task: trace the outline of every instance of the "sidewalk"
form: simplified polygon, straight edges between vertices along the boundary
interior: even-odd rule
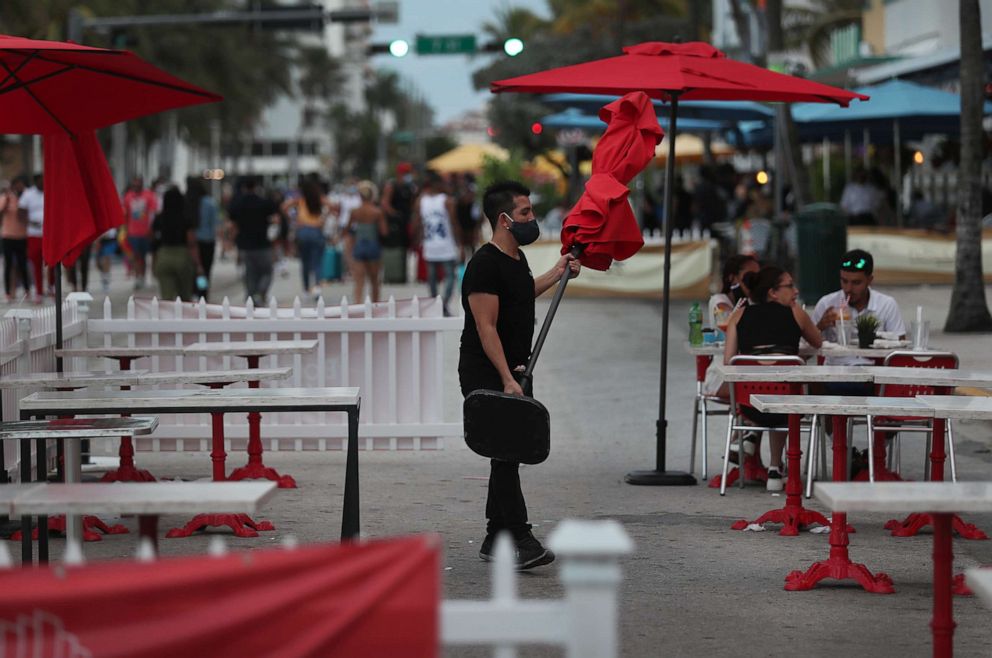
[[[853,515],[848,519],[858,530],[850,536],[852,558],[894,578],[896,595],[869,595],[849,585],[826,585],[809,592],[788,593],[782,589],[785,575],[828,556],[827,535],[805,533],[793,538],[779,537],[776,525],[761,533],[731,531],[735,519],[753,518],[785,501],[759,487],[729,490],[725,497],[704,486],[672,488],[634,487],[622,482],[626,472],[655,466],[655,425],[659,416],[660,302],[648,300],[568,298],[562,303],[536,372],[535,395],[548,407],[552,420],[552,456],[542,465],[523,468],[521,475],[537,537],[545,538],[557,521],[569,517],[619,519],[637,544],[634,554],[624,561],[619,623],[624,656],[834,656],[847,654],[899,657],[930,654],[931,536],[895,540],[882,528],[886,515]],[[361,529],[368,538],[430,531],[441,535],[444,548],[443,590],[445,598],[482,598],[490,595],[489,566],[479,560],[488,463],[454,440],[441,452],[361,452]],[[303,542],[336,540],[340,531],[345,456],[340,452],[296,453],[267,453],[265,463],[297,478],[300,489],[281,490],[263,516],[278,528],[255,539],[227,539],[233,551],[273,545],[289,533]],[[668,392],[668,469],[687,468],[695,369],[681,345],[687,338],[688,302],[674,302],[671,311]],[[950,297],[950,287],[883,288],[897,298],[905,319],[913,318],[918,303],[932,323],[931,345],[959,352],[964,367],[992,368],[989,335],[944,335],[941,330]],[[992,467],[992,423],[955,424],[959,478],[988,481]],[[987,656],[992,637],[988,611],[974,598],[955,598],[957,656]],[[207,454],[139,453],[138,463],[161,477],[202,478],[211,473]],[[446,419],[459,418],[461,404],[456,371],[459,334],[452,331],[445,340],[446,388],[443,401]],[[520,595],[532,599],[562,596],[554,565],[521,575]],[[992,542],[954,540],[955,571],[992,562]],[[132,555],[134,534],[110,537],[84,547],[89,560]],[[912,479],[922,477],[923,440],[911,435],[903,440],[903,473]],[[242,293],[232,263],[221,263],[217,269],[215,302],[226,293],[234,304]],[[162,556],[205,552],[209,536],[161,542]],[[301,288],[295,266],[275,283],[274,291],[281,304],[290,304]],[[719,469],[725,422],[715,419],[711,428],[709,463],[711,473]],[[403,297],[426,293],[426,285],[387,286],[385,293]],[[337,284],[324,287],[325,302],[336,304],[351,286]],[[992,514],[967,515],[967,520],[992,533]],[[445,656],[488,656],[487,650],[460,649]],[[129,291],[117,281],[110,297],[123,303]],[[533,647],[522,656],[557,656],[556,651]],[[175,516],[162,519],[163,531],[188,520]],[[234,453],[227,458],[231,467],[242,465],[245,455]],[[543,319],[549,296],[538,302],[538,319]],[[57,557],[65,544],[56,538],[52,550]],[[857,445],[864,447],[863,431],[856,434]],[[125,519],[133,534],[137,523]]]

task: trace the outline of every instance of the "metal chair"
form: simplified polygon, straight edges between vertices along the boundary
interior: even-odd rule
[[[730,387],[731,396],[728,417],[728,426],[720,486],[720,496],[725,495],[729,468],[730,447],[734,431],[788,431],[788,427],[771,427],[751,425],[740,422],[741,407],[750,407],[750,399],[752,395],[763,394],[800,394],[803,388],[801,384],[778,382],[734,382]],[[738,355],[731,358],[730,365],[781,366],[801,366],[806,364],[800,356],[770,355]],[[744,488],[744,471],[742,462],[739,480],[739,487]],[[810,431],[814,431],[817,424],[815,415],[809,427]],[[741,446],[741,456],[743,457],[743,446]]]
[[[698,425],[701,417],[701,450],[700,454],[701,468],[701,479],[706,480],[708,476],[708,416],[724,414],[723,408],[729,407],[730,402],[728,398],[705,394],[703,388],[707,370],[714,357],[709,355],[696,355],[696,392],[692,428],[689,473],[695,472],[695,463]],[[711,409],[708,405],[720,405],[722,409]]]
[[[875,447],[879,440],[884,442],[882,432],[921,432],[927,434],[926,452],[924,465],[925,479],[930,480],[930,455],[932,444],[932,422],[928,419],[906,416],[894,416],[876,417],[868,416],[866,420],[870,443],[868,452],[869,474],[869,481],[875,482]],[[957,355],[949,352],[896,351],[887,355],[883,362],[883,366],[946,369],[957,369],[959,363]],[[914,397],[918,395],[939,395],[948,393],[948,388],[922,384],[882,384],[878,389],[878,395],[884,397]],[[948,452],[952,482],[956,482],[956,471],[955,454],[952,425],[949,419],[946,424],[948,441]],[[882,436],[876,437],[876,431]]]

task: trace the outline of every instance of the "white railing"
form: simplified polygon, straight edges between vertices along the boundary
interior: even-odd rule
[[[444,438],[462,435],[461,421],[445,422],[443,405],[445,372],[444,333],[461,329],[460,319],[444,317],[439,299],[414,299],[350,305],[344,298],[340,305],[326,307],[321,299],[312,307],[304,307],[298,298],[292,308],[279,308],[274,301],[266,308],[231,306],[227,299],[219,305],[129,299],[125,312],[116,316],[109,300],[104,302],[102,319],[89,319],[86,334],[78,337],[76,344],[144,346],[185,345],[200,341],[212,342],[316,338],[318,345],[312,354],[263,357],[261,367],[292,366],[291,378],[268,385],[298,387],[359,386],[363,401],[359,434],[366,449],[410,450],[442,448]],[[265,414],[263,435],[266,450],[316,451],[344,449],[347,438],[347,423],[340,413],[304,412]],[[136,439],[136,449],[155,451],[209,451],[209,417],[205,415],[162,415],[154,437]],[[156,372],[243,368],[247,363],[238,357],[146,357],[133,365]],[[231,414],[224,417],[229,450],[242,450],[248,438],[246,418]],[[82,359],[71,368],[101,367],[112,370],[116,363],[84,363]]]
[[[442,605],[441,628],[444,645],[484,645],[493,647],[495,658],[515,658],[517,646],[538,644],[563,647],[567,658],[612,658],[618,655],[618,590],[622,576],[618,558],[633,551],[633,543],[619,522],[566,520],[560,523],[549,537],[548,545],[557,555],[560,564],[559,576],[566,592],[562,600],[521,600],[516,595],[516,569],[510,539],[504,535],[498,539],[492,570],[492,598],[487,601],[445,601]]]
[[[34,372],[51,372],[55,370],[55,306],[49,306],[38,309],[9,309],[0,321],[0,378]],[[79,312],[78,301],[68,302],[63,303],[63,337],[67,341],[85,332],[85,323]],[[0,389],[0,417],[4,420],[14,420],[18,418],[17,400],[37,389]],[[17,441],[3,441],[4,468],[11,473],[16,472],[17,456]],[[89,295],[83,294],[83,299],[90,299]]]

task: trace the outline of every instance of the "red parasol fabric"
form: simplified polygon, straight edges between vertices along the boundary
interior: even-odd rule
[[[725,54],[711,45],[701,42],[681,43],[647,42],[623,48],[624,55],[567,66],[493,82],[490,89],[495,92],[616,94],[640,90],[657,99],[670,100],[674,91],[680,100],[738,100],[796,102],[831,102],[846,106],[853,99],[868,100],[867,96],[815,82],[774,72],[751,64],[726,58]]]
[[[643,238],[632,209],[627,199],[629,193],[628,184],[654,157],[657,144],[662,140],[664,133],[660,127],[650,98],[644,92],[633,92],[603,107],[598,114],[608,125],[594,152],[592,162],[592,174],[585,186],[585,191],[564,221],[561,234],[563,254],[570,252],[575,245],[582,246],[580,260],[583,265],[601,271],[608,269],[614,259],[623,260],[635,254],[643,245]]]
[[[47,264],[74,261],[81,248],[107,229],[124,223],[116,190],[108,181],[109,170],[98,143],[92,133],[96,129],[145,115],[195,104],[220,101],[221,97],[171,75],[129,52],[90,47],[68,42],[55,42],[0,35],[0,134],[40,134],[45,136],[46,199],[43,253]]]
[[[60,656],[307,656],[346,657],[437,656],[439,648],[440,566],[439,539],[425,536],[354,543],[319,545],[292,550],[268,549],[217,557],[203,556],[163,559],[153,563],[118,561],[45,569],[4,569],[5,596],[0,601],[0,621],[4,629],[0,646],[5,655],[25,655],[24,646],[34,649],[27,655]]]
[[[72,226],[71,230],[45,230],[42,247],[44,261],[50,265],[61,262],[71,266],[85,247],[97,237],[109,229],[119,226],[124,222],[123,212],[109,167],[94,132],[87,131],[72,137],[63,133],[52,133],[44,136],[44,157],[46,177],[54,183],[45,187],[45,226]]]

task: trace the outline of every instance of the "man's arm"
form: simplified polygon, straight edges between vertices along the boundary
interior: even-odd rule
[[[561,278],[567,264],[569,264],[572,272],[570,278],[576,278],[580,270],[580,265],[578,260],[570,254],[566,254],[561,257],[553,268],[541,275],[535,278],[535,297],[538,297],[550,288],[554,286]]]
[[[394,216],[398,215],[398,211],[392,206],[392,200],[395,186],[393,181],[388,181],[385,185],[381,196],[380,205],[383,211],[389,216]]]
[[[454,199],[449,194],[445,201],[445,207],[447,212],[450,230],[456,245],[462,243],[461,229],[460,225],[456,220],[456,207]]]
[[[497,295],[486,293],[471,293],[468,297],[469,305],[475,320],[476,326],[484,352],[499,374],[504,387],[504,393],[519,395],[523,395],[522,389],[513,377],[506,360],[502,345],[496,327],[499,308],[499,299]]]

